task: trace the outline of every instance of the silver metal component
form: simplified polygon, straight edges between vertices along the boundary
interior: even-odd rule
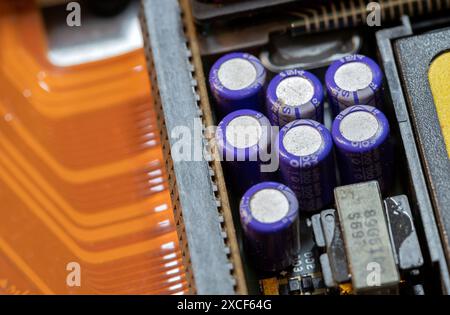
[[[413,288],[414,295],[425,295],[425,292],[423,286],[420,284],[416,284],[418,285],[414,285]]]
[[[258,221],[265,223],[273,223],[282,220],[286,216],[289,211],[289,202],[286,196],[282,192],[275,189],[262,189],[253,195],[250,201],[250,210],[253,217]]]
[[[327,254],[322,254],[319,259],[320,261],[323,278],[325,285],[328,288],[335,288],[339,285],[335,282],[331,269],[331,265],[329,261],[329,258]]]
[[[321,221],[321,217],[320,214],[316,214],[311,217],[311,224],[313,229],[314,237],[315,242],[318,247],[325,247],[326,245],[324,233],[322,229]]]
[[[283,145],[286,150],[290,153],[296,156],[307,156],[313,154],[318,151],[323,144],[323,139],[319,131],[314,128],[310,126],[304,125],[300,125],[289,130],[286,134],[283,139]]]
[[[252,147],[258,143],[261,137],[262,133],[262,128],[260,122],[255,118],[251,116],[246,115],[237,117],[230,121],[226,128],[226,140],[234,147],[241,149]]]
[[[334,76],[334,81],[336,82],[337,86],[344,90],[352,92],[367,88],[371,83],[373,78],[373,74],[369,66],[364,63],[355,61],[355,62],[346,63],[339,67]]]
[[[392,243],[396,256],[396,260],[400,269],[407,270],[421,267],[424,262],[412,217],[411,210],[409,206],[408,199],[404,194],[399,196],[389,197],[384,200],[387,221]]]
[[[230,90],[241,90],[246,88],[253,84],[257,78],[257,73],[256,69],[253,64],[249,61],[245,59],[241,58],[236,58],[225,61],[220,67],[218,73],[218,77],[223,86]]]
[[[331,245],[333,241],[333,240],[336,236],[337,231],[336,212],[334,209],[328,209],[330,210],[325,210],[320,213],[321,225],[322,225],[323,233],[325,241],[326,244]]]
[[[333,209],[323,210],[320,214],[313,215],[312,219],[313,231],[317,246],[321,247],[325,249],[325,253],[321,255],[320,259],[322,270],[327,287],[337,287],[338,284],[345,283],[350,281],[350,274],[348,266],[348,263],[345,252],[345,245],[339,223],[336,216],[336,211]]]
[[[362,43],[362,38],[358,30],[349,29],[345,32],[327,32],[315,34],[315,36],[310,36],[309,34],[297,36],[292,36],[289,34],[285,34],[278,36],[270,36],[267,43],[261,45],[264,47],[270,47],[261,52],[259,56],[262,63],[269,71],[276,73],[290,69],[305,69],[303,70],[315,69],[327,66],[333,62],[348,55],[356,54],[360,50]]]
[[[143,42],[138,14],[139,10],[139,1],[132,1],[125,10],[116,16],[106,18],[97,16],[93,14],[83,6],[81,7],[82,25],[79,27],[71,27],[67,25],[66,14],[61,14],[61,10],[65,10],[65,7],[57,6],[43,9],[43,15],[46,26],[49,50],[48,51],[48,58],[51,63],[57,66],[64,67],[72,66],[105,59],[121,55],[128,52],[141,48],[143,46]]]
[[[296,106],[304,104],[310,101],[314,95],[314,88],[312,83],[308,79],[301,77],[289,77],[282,80],[279,84],[276,89],[276,95],[280,103],[290,106]]]
[[[351,275],[353,290],[357,293],[379,293],[397,289],[400,280],[385,218],[384,211],[378,184],[376,181],[339,187],[335,189],[335,198],[341,226],[345,243],[345,247]]]
[[[345,116],[341,122],[340,127],[340,131],[343,136],[350,141],[355,142],[360,142],[365,141],[370,139],[376,135],[380,126],[380,125],[376,117],[372,114],[367,112],[361,111],[355,111]]]

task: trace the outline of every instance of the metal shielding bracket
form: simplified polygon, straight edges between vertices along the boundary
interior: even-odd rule
[[[439,233],[437,222],[433,212],[433,208],[424,173],[424,169],[422,165],[406,101],[404,95],[404,91],[398,73],[398,67],[394,53],[393,42],[397,39],[412,36],[413,32],[408,17],[404,16],[402,19],[402,25],[395,27],[378,31],[376,34],[377,45],[381,59],[381,64],[385,74],[387,87],[386,92],[389,95],[393,105],[405,153],[407,167],[411,183],[411,194],[413,198],[413,207],[416,209],[421,221],[427,245],[428,252],[432,263],[436,265],[440,273],[442,287],[445,294],[450,294],[450,280],[448,267]]]

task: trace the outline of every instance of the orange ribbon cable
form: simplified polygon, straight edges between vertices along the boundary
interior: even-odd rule
[[[46,31],[40,11],[32,1],[0,1],[0,294],[186,294],[187,287],[173,215],[156,114],[154,110],[143,48],[109,58],[67,67],[56,66],[48,61]]]

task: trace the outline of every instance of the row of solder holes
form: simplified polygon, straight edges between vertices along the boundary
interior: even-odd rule
[[[184,264],[185,273],[188,278],[187,281],[191,291],[195,290],[193,283],[193,277],[190,266],[191,262],[190,261],[189,251],[185,233],[182,214],[179,205],[179,196],[176,190],[176,185],[173,169],[172,158],[171,160],[168,138],[164,118],[162,114],[163,112],[157,81],[156,71],[151,71],[155,69],[153,59],[149,57],[149,54],[146,54],[146,59],[150,75],[150,80],[152,84],[152,93],[157,113],[157,118],[160,124],[160,133],[162,149],[166,158],[166,167],[169,186],[170,184],[170,194],[172,197],[172,204],[177,233]],[[149,35],[146,29],[143,29],[144,35],[148,38]],[[145,51],[149,51],[148,43],[145,41]],[[146,24],[144,18],[144,26]]]
[[[229,261],[229,268],[230,272],[234,279],[236,279],[235,269],[232,262],[234,258],[231,256],[230,243],[227,232],[227,228],[224,219],[220,193],[217,187],[215,175],[215,169],[216,167],[213,161],[208,161],[209,168],[212,184],[213,182],[213,191],[215,198],[219,214],[220,225],[221,229],[222,237],[225,244],[226,254]],[[192,53],[190,49],[190,43],[187,36],[187,30],[185,20],[185,15],[182,10],[181,16],[183,23],[183,31],[185,35],[186,41],[185,43],[186,47],[186,53],[187,57],[188,65],[191,71],[191,76],[193,88],[196,100],[196,104],[199,112],[199,114],[202,119],[202,125],[205,126],[205,122],[201,105],[203,105],[199,96],[198,89],[198,85],[195,78],[196,76],[195,69],[193,61]],[[205,145],[209,145],[206,142]]]

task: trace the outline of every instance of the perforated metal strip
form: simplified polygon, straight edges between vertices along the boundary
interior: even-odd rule
[[[223,217],[219,213],[219,204],[215,194],[216,186],[211,179],[211,169],[208,161],[172,161],[170,147],[175,140],[168,137],[172,129],[178,126],[188,127],[194,137],[194,118],[201,119],[202,113],[198,105],[199,98],[196,92],[197,82],[193,76],[193,67],[190,61],[191,54],[187,44],[180,5],[177,0],[144,0],[141,19],[144,31],[148,66],[154,89],[154,96],[160,110],[159,119],[164,131],[161,138],[164,143],[164,154],[166,158],[172,195],[172,200],[179,227],[178,231],[184,254],[184,261],[190,282],[191,293],[208,294],[235,294],[235,279],[232,274],[233,266],[228,256],[230,252],[224,240],[224,232],[222,228]]]

